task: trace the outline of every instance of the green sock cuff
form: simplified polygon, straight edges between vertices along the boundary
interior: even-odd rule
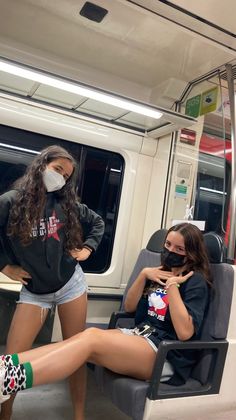
[[[25,362],[27,363],[23,363],[24,369],[25,367],[26,375],[26,389],[28,388],[32,388],[33,384],[33,371],[32,366],[30,362]]]
[[[14,366],[20,365],[19,364],[19,359],[18,354],[12,354],[11,358],[12,356],[12,360]]]

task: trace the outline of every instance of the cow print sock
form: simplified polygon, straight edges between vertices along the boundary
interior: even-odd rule
[[[19,359],[17,354],[12,354],[14,355],[7,354],[9,355],[1,355],[0,358],[4,363],[6,369],[11,366],[17,366],[19,363]]]
[[[3,395],[7,395],[32,387],[33,381],[33,375],[32,368],[30,363],[26,363],[15,366],[10,366],[6,368],[4,380],[2,390]]]

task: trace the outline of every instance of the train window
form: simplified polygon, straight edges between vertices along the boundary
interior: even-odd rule
[[[10,189],[13,182],[18,178],[23,175],[27,166],[38,152],[49,145],[58,144],[65,148],[71,153],[78,163],[77,190],[79,196],[82,202],[102,216],[105,223],[105,231],[103,239],[96,253],[91,256],[89,260],[82,263],[85,272],[101,273],[107,270],[110,264],[115,233],[124,169],[124,160],[122,156],[117,153],[79,144],[72,142],[6,126],[0,124],[0,192],[1,194]]]
[[[216,176],[215,174],[201,172],[201,164],[204,159],[202,154],[200,154],[200,160],[199,169],[197,177],[197,188],[195,206],[195,213],[194,218],[206,221],[206,231],[211,231],[220,232],[221,228],[221,220],[223,200],[224,199],[223,194],[223,177]],[[208,163],[211,159],[211,156],[207,156],[208,158]],[[219,165],[219,166],[221,170],[221,166]]]
[[[203,133],[201,142],[200,143],[200,149],[199,158],[196,191],[195,209],[194,218],[206,221],[206,231],[214,231],[220,233],[226,229],[229,195],[231,166],[229,161],[224,159],[224,147],[225,147],[223,139]],[[211,151],[215,148],[215,154],[207,153],[203,153],[204,147],[207,139],[208,150]],[[230,143],[226,146],[230,147]]]

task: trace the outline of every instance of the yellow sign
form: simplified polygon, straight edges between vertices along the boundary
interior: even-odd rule
[[[213,88],[206,91],[202,93],[201,104],[200,111],[200,115],[202,115],[216,110],[217,106],[218,88],[217,86]]]

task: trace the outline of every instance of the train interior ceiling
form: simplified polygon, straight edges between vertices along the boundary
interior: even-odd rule
[[[147,103],[171,109],[180,98],[188,83],[234,59],[236,45],[236,41],[233,35],[235,2],[231,0],[227,1],[227,6],[232,12],[226,18],[221,5],[213,0],[190,5],[188,0],[167,2],[150,0],[126,1],[96,0],[95,5],[101,6],[107,12],[100,23],[82,15],[84,0],[39,1],[33,0],[12,0],[8,2],[1,0],[0,33],[0,46],[1,56],[45,71]],[[26,96],[31,96],[32,88],[26,81],[19,84],[11,78],[4,76],[0,89],[16,92]],[[50,94],[56,96],[52,89],[38,89],[34,85],[33,90],[35,98],[51,101]],[[70,108],[72,99],[65,95],[61,97],[53,97],[52,101]],[[87,103],[81,108],[90,114],[103,111]],[[96,13],[88,11],[93,17]]]
[[[98,0],[89,8],[84,7],[89,2],[69,0],[50,1],[22,0],[12,0],[8,2],[0,0],[1,11],[0,20],[0,56],[8,62],[15,62],[54,75],[65,80],[69,80],[126,98],[164,110],[162,117],[158,120],[103,103],[87,97],[5,72],[0,71],[0,89],[3,99],[5,94],[33,103],[46,104],[81,117],[90,117],[95,121],[123,128],[155,138],[163,136],[175,130],[193,125],[195,120],[186,114],[185,109],[186,99],[215,86],[219,86],[218,101],[226,104],[224,116],[219,105],[215,112],[205,113],[204,118],[204,129],[212,134],[230,139],[230,123],[228,102],[228,90],[224,63],[231,63],[234,70],[236,43],[234,32],[234,11],[236,7],[234,0],[228,0],[227,6],[232,13],[227,14],[223,13],[221,4],[212,0],[198,2],[180,1],[149,1]],[[96,6],[100,6],[101,10],[97,11]]]

